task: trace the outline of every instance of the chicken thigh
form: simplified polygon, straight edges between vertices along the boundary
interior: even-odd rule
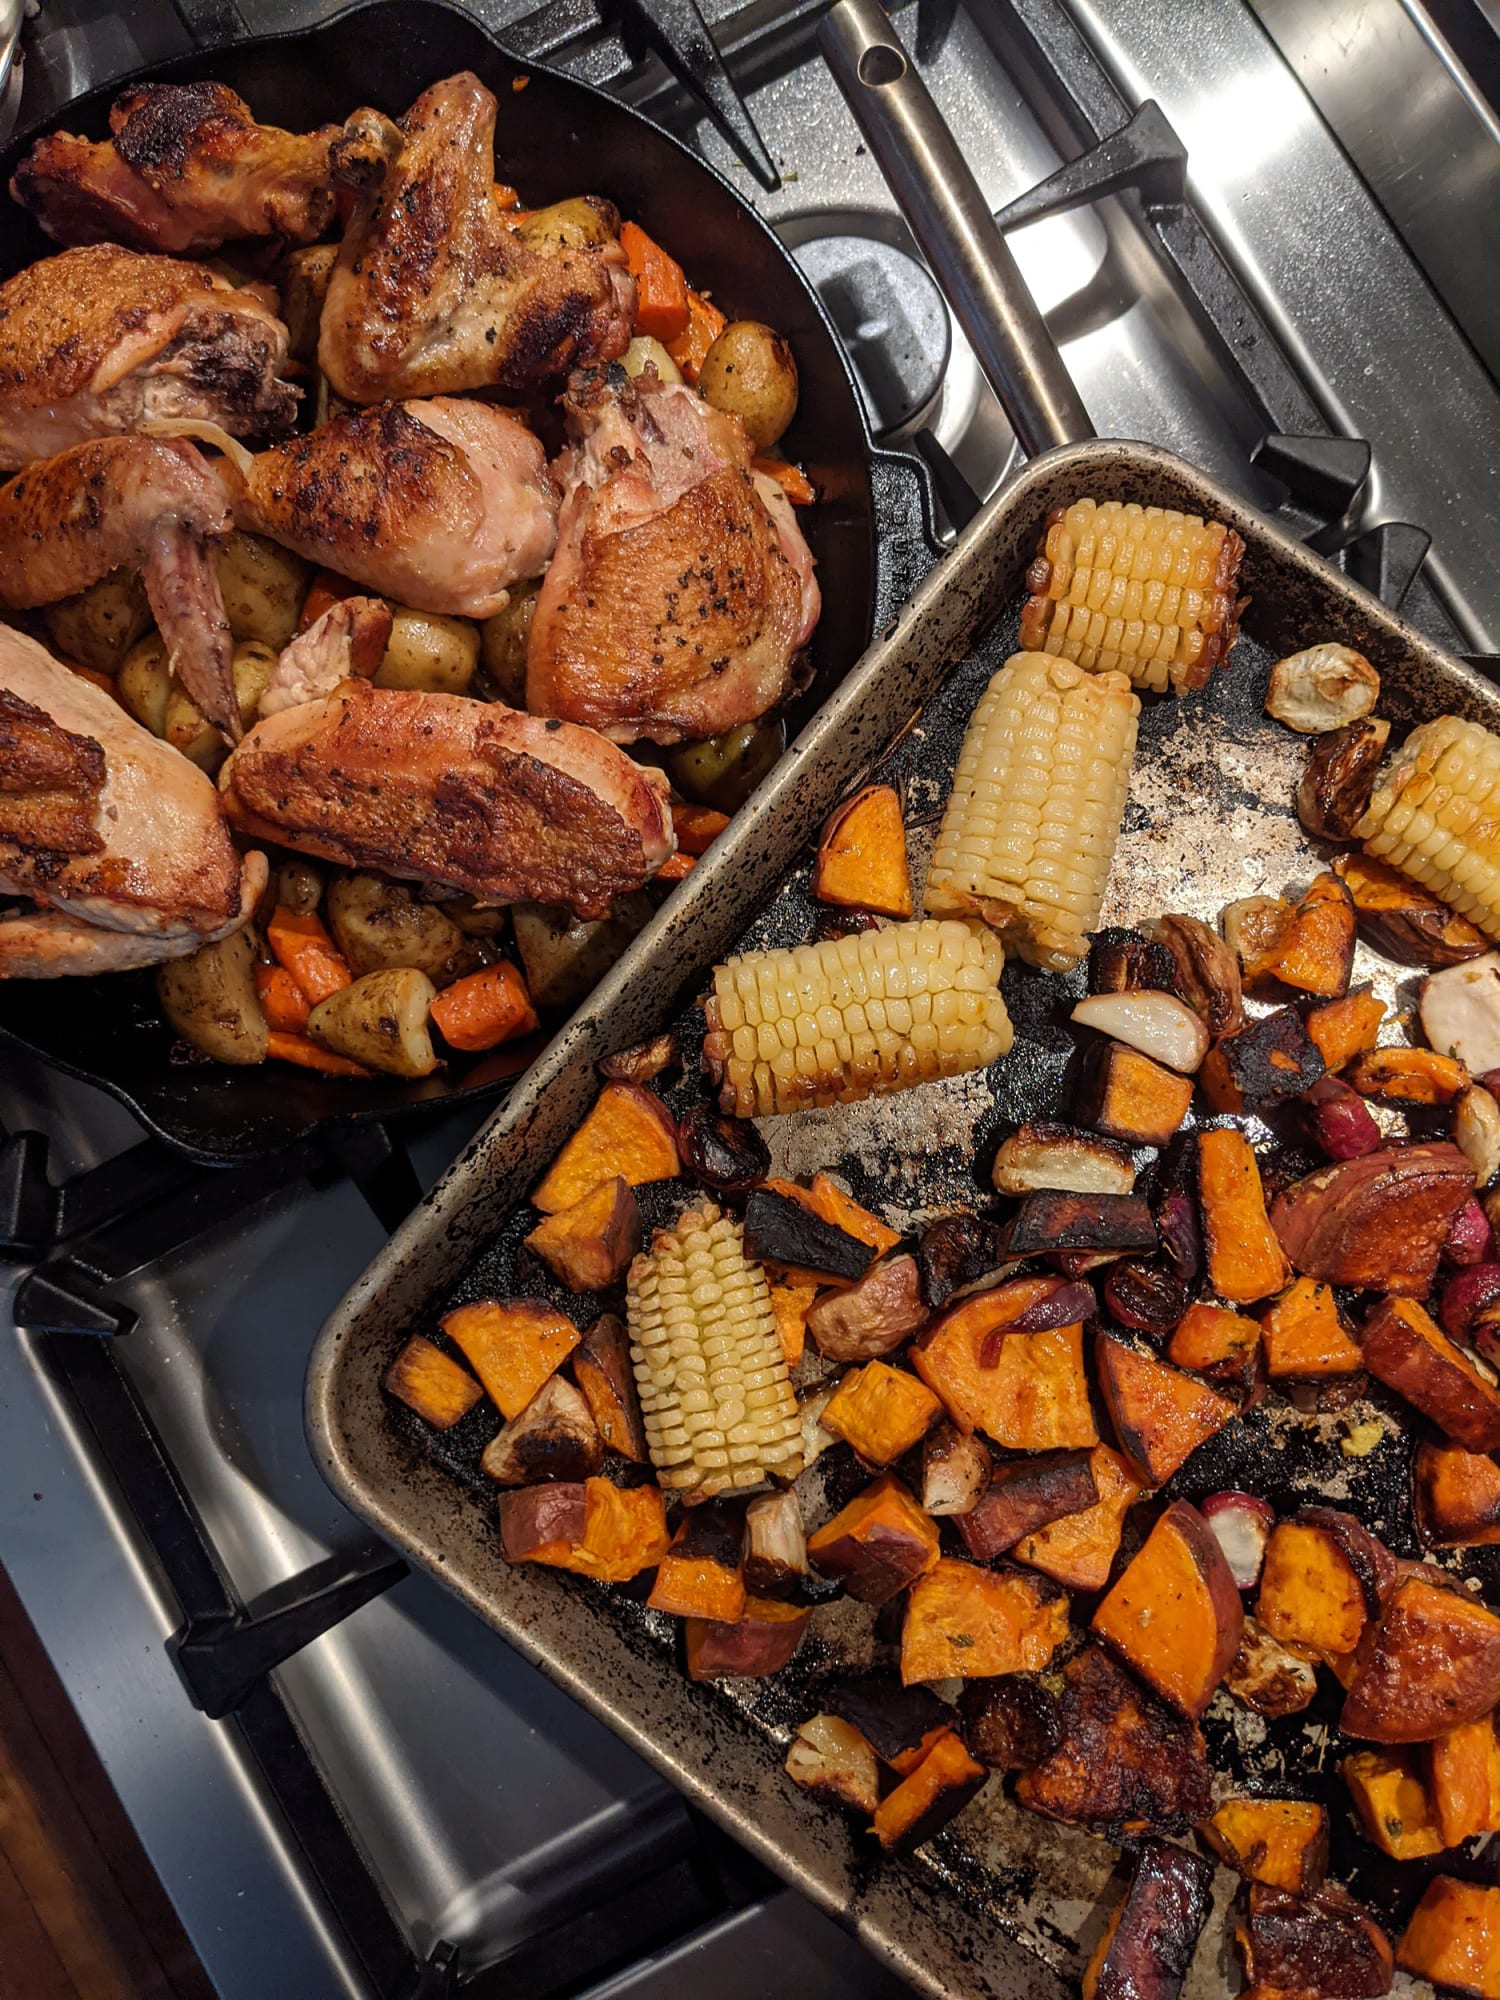
[[[40,139],[12,177],[11,193],[53,239],[72,246],[111,240],[138,248],[176,252],[208,250],[234,238],[279,237],[298,243],[314,242],[334,220],[335,200],[331,153],[338,146],[340,179],[378,178],[387,162],[367,138],[371,114],[359,112],[348,123],[301,135],[257,123],[247,104],[223,84],[203,83],[139,85],[123,94],[110,109],[111,139],[96,143],[63,132]]]
[[[292,428],[300,392],[280,377],[289,353],[287,330],[254,288],[236,288],[202,265],[97,244],[38,261],[0,287],[0,469],[12,469],[95,437],[139,430],[160,419],[203,419],[233,434],[274,437]]]
[[[259,721],[222,767],[219,780],[229,819],[245,833],[340,863],[469,893],[488,903],[537,901],[602,918],[617,899],[652,877],[676,847],[665,780],[593,733],[463,697],[381,689],[350,679],[333,691]]]
[[[591,726],[619,742],[647,739],[666,744],[712,736],[763,715],[787,692],[794,657],[811,636],[821,608],[812,559],[789,504],[773,479],[750,472],[751,447],[737,419],[715,411],[683,384],[662,384],[650,367],[633,382],[618,367],[575,375],[566,399],[575,442],[557,467],[565,487],[557,551],[541,587],[527,645],[527,709]]]
[[[225,461],[220,471],[233,492],[238,525],[281,542],[309,559],[415,609],[478,618],[490,617],[507,603],[507,585],[540,572],[555,545],[557,498],[538,439],[507,411],[484,403],[441,398],[343,413],[311,432],[258,455],[242,475]]]
[[[0,977],[43,977],[121,970],[183,956],[247,922],[268,880],[264,855],[236,853],[210,778],[132,719],[107,693],[53,659],[39,644],[8,627],[0,627],[0,894],[30,898],[37,908],[0,919]]]
[[[635,291],[618,242],[581,243],[564,233],[541,241],[499,208],[494,179],[495,97],[470,73],[440,81],[421,95],[401,122],[405,144],[377,191],[362,198],[348,227],[324,304],[317,360],[333,391],[350,402],[440,394],[494,385],[523,387],[592,361],[621,355],[630,340]]]

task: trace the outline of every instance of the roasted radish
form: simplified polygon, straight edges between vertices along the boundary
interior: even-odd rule
[[[1274,1509],[1262,1498],[1237,1490],[1216,1493],[1206,1497],[1201,1504],[1201,1511],[1221,1549],[1237,1587],[1242,1591],[1254,1588],[1259,1579],[1267,1545],[1275,1520]]]

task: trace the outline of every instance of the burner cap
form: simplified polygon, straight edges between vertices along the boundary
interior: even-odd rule
[[[814,238],[795,247],[793,254],[817,290],[847,348],[874,429],[885,434],[910,424],[932,401],[941,386],[949,358],[951,338],[949,315],[940,291],[922,264],[907,252],[867,235],[843,234]]]

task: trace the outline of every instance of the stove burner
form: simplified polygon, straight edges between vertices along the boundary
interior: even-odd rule
[[[933,403],[941,387],[950,356],[951,330],[947,309],[937,285],[919,261],[904,250],[867,235],[841,234],[815,238],[797,245],[792,252],[821,297],[848,351],[873,429],[882,434],[906,428]]]

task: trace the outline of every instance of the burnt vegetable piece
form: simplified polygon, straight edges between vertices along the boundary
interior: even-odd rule
[[[436,1429],[448,1430],[482,1399],[484,1392],[480,1384],[446,1353],[422,1336],[415,1336],[405,1344],[387,1371],[383,1384],[387,1393],[398,1399]]]
[[[771,1262],[833,1280],[853,1281],[861,1278],[876,1257],[871,1245],[828,1223],[794,1199],[761,1187],[750,1194],[746,1202],[744,1223],[746,1255],[758,1261]]]
[[[1500,1698],[1500,1618],[1458,1591],[1430,1583],[1422,1575],[1408,1575],[1393,1592],[1378,1624],[1360,1650],[1358,1670],[1346,1696],[1339,1724],[1345,1733],[1383,1743],[1420,1743],[1492,1712]]]
[[[1389,1991],[1394,1973],[1390,1942],[1366,1909],[1333,1885],[1325,1886],[1314,1898],[1299,1897],[1256,1883],[1250,1888],[1246,1920],[1239,1936],[1249,1982],[1276,1992],[1315,1993],[1323,2000],[1377,2000]]]
[[[1200,1513],[1185,1501],[1176,1501],[1157,1521],[1145,1543],[1093,1615],[1092,1630],[1119,1653],[1156,1692],[1192,1718],[1200,1717],[1237,1651],[1244,1621],[1239,1592],[1218,1542]]]
[[[1150,927],[1155,938],[1172,956],[1175,990],[1199,1016],[1211,1037],[1236,1032],[1245,1022],[1240,968],[1236,955],[1211,926],[1192,916],[1168,913]]]
[[[1273,1637],[1253,1618],[1246,1619],[1238,1651],[1225,1676],[1225,1687],[1238,1702],[1271,1720],[1304,1710],[1311,1704],[1317,1691],[1316,1673],[1311,1663]]]
[[[869,1816],[874,1814],[879,1803],[879,1773],[875,1751],[855,1727],[834,1714],[818,1714],[800,1725],[783,1763],[788,1776],[803,1790]]]
[[[1368,807],[1390,728],[1389,722],[1374,717],[1357,720],[1319,736],[1311,745],[1308,761],[1296,793],[1296,807],[1301,823],[1315,838],[1346,843]]]
[[[598,1064],[600,1074],[608,1080],[629,1082],[645,1086],[681,1063],[681,1057],[676,1038],[671,1032],[665,1032],[646,1041],[604,1058]]]
[[[1271,1224],[1295,1269],[1331,1283],[1419,1297],[1427,1293],[1452,1219],[1473,1192],[1473,1169],[1457,1148],[1445,1141],[1383,1150],[1326,1168],[1298,1182],[1275,1199]]]
[[[1074,1107],[1080,1121],[1130,1145],[1165,1146],[1177,1133],[1191,1105],[1193,1081],[1120,1042],[1099,1042],[1087,1055]]]
[[[1333,866],[1351,893],[1361,931],[1378,951],[1401,964],[1431,967],[1450,966],[1479,956],[1491,948],[1483,933],[1419,883],[1370,855],[1352,853],[1338,857]]]
[[[878,1806],[871,1827],[885,1852],[909,1853],[936,1834],[967,1805],[987,1779],[988,1772],[971,1758],[956,1731],[946,1730],[924,1758]]]
[[[1134,1872],[1125,1897],[1112,1914],[1084,1972],[1082,2000],[1177,2000],[1211,1906],[1212,1866],[1194,1853],[1160,1841],[1146,1840],[1137,1849]]]
[[[1483,1453],[1500,1447],[1500,1393],[1415,1300],[1387,1299],[1366,1318],[1362,1341],[1363,1359],[1370,1372],[1428,1416],[1452,1441],[1467,1450]]]
[[[1059,1700],[1038,1676],[1009,1674],[966,1682],[957,1704],[963,1737],[971,1754],[989,1769],[1005,1772],[1027,1768],[1048,1759],[1059,1747],[1062,1726]]]
[[[1074,1250],[1120,1254],[1157,1249],[1157,1235],[1147,1202],[1132,1195],[1094,1195],[1039,1191],[1024,1198],[1006,1230],[1006,1253],[1017,1258],[1055,1251]]]
[[[965,1515],[976,1506],[989,1487],[992,1463],[988,1448],[977,1434],[964,1434],[947,1420],[929,1432],[923,1442],[921,1499],[924,1510],[935,1518]]]
[[[934,1311],[953,1300],[1001,1281],[1006,1265],[1003,1249],[1003,1233],[996,1223],[962,1212],[937,1219],[922,1232],[915,1251],[924,1299]]]
[[[1091,935],[1088,959],[1088,990],[1092,995],[1152,990],[1173,991],[1175,982],[1174,954],[1163,944],[1132,929],[1106,928]]]
[[[720,1193],[743,1194],[758,1186],[771,1171],[770,1148],[750,1121],[726,1118],[702,1104],[692,1107],[679,1122],[678,1133],[683,1160],[690,1174],[704,1185]]]
[[[832,1361],[856,1361],[890,1354],[923,1325],[928,1317],[916,1257],[905,1254],[876,1261],[852,1287],[830,1293],[813,1305],[806,1315],[807,1330],[820,1353]]]
[[[1469,1083],[1463,1064],[1431,1049],[1411,1048],[1377,1048],[1358,1057],[1347,1072],[1349,1084],[1363,1097],[1409,1105],[1446,1105],[1452,1103]]]
[[[1268,1013],[1237,1032],[1220,1038],[1204,1064],[1203,1085],[1216,1110],[1236,1112],[1244,1105],[1273,1103],[1302,1095],[1323,1075],[1325,1066],[1298,1013],[1288,1006]]]
[[[581,1482],[599,1470],[605,1449],[586,1402],[574,1385],[554,1374],[521,1413],[505,1425],[484,1452],[480,1465],[487,1476],[504,1486],[527,1486],[549,1481]]]
[[[572,1363],[574,1377],[606,1447],[637,1463],[648,1462],[646,1437],[630,1361],[629,1338],[623,1320],[608,1313],[595,1321],[574,1353]]]
[[[1001,1194],[1020,1197],[1037,1190],[1053,1190],[1089,1194],[1130,1196],[1137,1172],[1128,1147],[1094,1133],[1053,1121],[1036,1121],[1023,1124],[999,1146],[992,1172],[993,1184]]]
[[[941,1733],[952,1727],[953,1710],[923,1686],[905,1686],[898,1680],[882,1673],[829,1682],[822,1691],[829,1710],[852,1724],[872,1744],[880,1760],[903,1774],[914,1768],[929,1751]]]
[[[1162,1339],[1172,1332],[1189,1307],[1188,1287],[1165,1264],[1124,1258],[1110,1267],[1103,1280],[1102,1297],[1107,1310],[1119,1323]]]
[[[1003,1461],[994,1467],[990,1484],[975,1506],[958,1517],[957,1525],[970,1554],[985,1562],[1013,1547],[1016,1542],[1064,1516],[1076,1514],[1094,1505],[1099,1497],[1094,1478],[1090,1452],[1082,1449],[1041,1454],[1022,1459]]]

